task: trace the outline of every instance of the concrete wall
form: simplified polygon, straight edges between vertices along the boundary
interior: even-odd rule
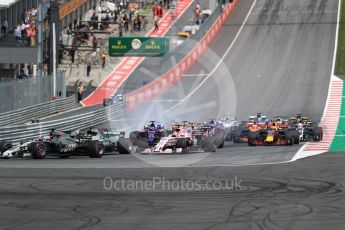
[[[27,47],[29,48],[23,47],[0,47],[0,63],[14,63],[12,64],[18,63],[16,64],[25,63],[36,63],[37,61],[37,52],[38,54],[37,48],[33,48]]]

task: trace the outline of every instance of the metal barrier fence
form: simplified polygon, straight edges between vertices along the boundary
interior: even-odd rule
[[[53,77],[49,76],[44,77],[35,77],[17,80],[5,81],[0,83],[0,98],[2,98],[0,105],[0,113],[19,109],[42,103],[52,100],[53,96]],[[56,90],[61,97],[65,97],[66,94],[65,89],[65,74],[62,72],[58,72],[56,79]]]
[[[21,109],[3,113],[0,114],[0,126],[5,126],[23,123],[30,121],[30,119],[38,118],[46,116],[60,112],[66,111],[74,108],[76,104],[75,95],[70,97],[61,99],[45,103],[39,104]]]
[[[121,102],[116,104],[106,107],[90,112],[60,119],[52,121],[37,123],[21,125],[9,126],[0,127],[0,141],[10,141],[14,144],[17,144],[23,141],[29,140],[33,140],[43,135],[47,135],[52,129],[56,129],[66,131],[71,131],[75,130],[88,128],[96,125],[104,123],[108,121],[119,117],[125,114],[126,110],[126,102]]]
[[[0,34],[0,47],[29,47],[36,48],[37,46],[37,40],[35,37],[34,42],[33,42],[29,36],[23,35],[19,38],[17,38],[12,34]]]

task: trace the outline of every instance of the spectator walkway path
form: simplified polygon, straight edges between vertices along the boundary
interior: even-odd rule
[[[88,97],[83,100],[82,103],[85,106],[89,106],[98,104],[102,103],[104,98],[107,98],[114,94],[116,91],[144,59],[143,57],[127,57],[122,59],[122,60],[108,76],[101,83],[95,91],[91,93]],[[161,37],[165,35],[168,31],[170,27],[172,22],[170,13],[166,13],[163,17],[159,22],[159,28],[158,32],[155,32],[153,27],[146,36],[151,37]],[[177,18],[181,16],[188,7],[192,4],[193,0],[180,0],[177,5]]]

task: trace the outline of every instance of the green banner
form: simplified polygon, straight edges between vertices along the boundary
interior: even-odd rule
[[[145,56],[154,57],[158,57],[162,56],[169,51],[169,38],[165,37],[158,38],[154,37],[109,37],[109,56],[113,57],[126,56],[134,56],[138,57]]]

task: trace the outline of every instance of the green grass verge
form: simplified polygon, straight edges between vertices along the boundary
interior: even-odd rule
[[[344,75],[345,73],[345,0],[341,0],[341,7],[340,22],[339,26],[338,43],[336,60],[335,73],[333,74],[338,75]]]
[[[344,152],[345,150],[345,98],[342,99],[342,104],[340,113],[340,117],[335,135],[331,145],[329,149],[329,151],[334,152],[339,151]],[[345,87],[343,87],[343,95],[345,95]]]

